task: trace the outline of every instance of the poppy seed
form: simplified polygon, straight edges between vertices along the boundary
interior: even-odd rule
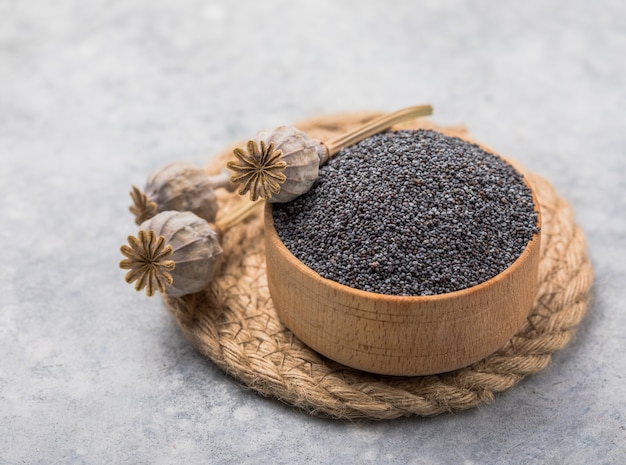
[[[273,206],[275,229],[286,247],[302,262],[323,277],[354,288],[389,295],[429,295],[453,292],[485,282],[512,265],[538,230],[536,213],[531,192],[524,182],[523,176],[505,161],[474,144],[430,130],[379,133],[339,153],[320,169],[318,179],[309,192],[290,202]]]

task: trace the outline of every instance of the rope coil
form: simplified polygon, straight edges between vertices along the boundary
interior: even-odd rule
[[[545,368],[554,352],[566,346],[586,312],[593,276],[583,232],[574,222],[574,214],[568,203],[557,195],[549,182],[536,174],[524,173],[536,190],[542,212],[542,245],[537,296],[532,310],[524,325],[499,351],[468,367],[444,374],[420,377],[389,377],[360,372],[324,358],[300,342],[279,320],[273,307],[266,282],[262,214],[258,213],[226,234],[223,241],[224,263],[216,278],[202,292],[180,298],[164,297],[165,303],[185,335],[200,351],[228,374],[264,396],[270,396],[314,414],[347,419],[365,418],[379,420],[410,416],[430,416],[463,410],[493,401],[495,394],[511,388],[523,378]],[[358,113],[312,118],[295,126],[320,140],[328,140],[376,117],[381,113]],[[402,129],[428,128],[470,140],[464,128],[441,128],[423,119],[401,125]],[[221,210],[227,212],[243,202],[240,197],[220,192]],[[231,150],[225,150],[212,161],[208,171],[217,172],[231,156]]]

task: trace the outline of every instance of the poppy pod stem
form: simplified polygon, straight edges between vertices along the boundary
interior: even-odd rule
[[[321,160],[320,165],[324,164],[330,157],[336,154],[342,149],[358,143],[366,138],[388,129],[394,125],[412,118],[432,115],[434,108],[430,105],[423,105],[419,106],[408,107],[383,116],[372,121],[356,129],[323,144],[327,150],[327,157]]]
[[[214,228],[220,237],[231,228],[235,226],[252,214],[259,205],[264,203],[264,199],[258,199],[254,201],[248,201],[229,212],[223,217],[213,223]]]

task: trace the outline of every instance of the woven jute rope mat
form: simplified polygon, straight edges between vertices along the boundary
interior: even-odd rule
[[[557,195],[548,181],[533,173],[525,173],[536,190],[542,212],[542,246],[538,290],[533,309],[522,328],[499,351],[468,367],[444,374],[419,377],[392,377],[369,374],[340,365],[321,356],[306,346],[282,325],[274,309],[267,287],[262,215],[261,209],[247,221],[227,232],[223,239],[224,259],[222,267],[214,281],[202,292],[180,298],[165,297],[165,303],[187,338],[206,356],[227,373],[255,391],[316,414],[339,418],[391,419],[404,416],[430,416],[462,410],[493,401],[494,394],[509,389],[526,376],[542,370],[550,362],[551,354],[567,345],[586,310],[592,281],[592,269],[587,255],[584,234],[576,225],[571,207]],[[328,140],[381,114],[377,113],[357,113],[313,118],[295,125],[318,140]],[[419,119],[398,127],[436,129],[453,136],[469,138],[463,128],[439,128],[427,120]],[[221,193],[219,197],[222,215],[244,201],[237,194]],[[231,156],[231,146],[213,160],[207,171],[217,172]]]

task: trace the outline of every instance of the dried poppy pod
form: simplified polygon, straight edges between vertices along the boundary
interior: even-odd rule
[[[370,136],[388,129],[395,124],[414,117],[432,115],[432,108],[429,104],[404,109],[379,118],[355,130],[328,142],[320,142],[310,138],[303,132],[291,127],[281,126],[273,130],[258,132],[254,139],[248,142],[246,149],[236,148],[234,154],[237,160],[228,162],[227,166],[233,173],[230,179],[232,183],[239,186],[239,194],[243,195],[249,192],[252,200],[261,198],[273,203],[288,202],[307,192],[318,177],[319,168],[334,154]]]
[[[131,194],[133,201],[130,211],[136,216],[136,223],[140,224],[160,212],[167,211],[190,211],[210,222],[215,220],[218,208],[216,196],[214,191],[219,188],[225,188],[232,192],[236,187],[229,181],[229,173],[225,170],[214,176],[208,176],[203,169],[191,163],[185,162],[172,162],[155,171],[149,176],[143,192],[134,185]]]
[[[295,128],[287,126],[282,126],[270,131],[261,131],[248,143],[246,152],[238,148],[233,151],[239,162],[228,162],[227,167],[236,173],[230,178],[233,183],[239,183],[241,187],[239,193],[243,195],[249,191],[252,201],[258,198],[269,199],[273,202],[287,202],[301,195],[309,190],[317,178],[319,167],[327,155],[327,149],[319,142],[310,138],[303,132]]]
[[[167,245],[171,246],[172,254],[167,258],[174,262],[175,266],[170,272],[172,282],[166,289],[167,294],[174,297],[178,297],[186,294],[200,291],[206,284],[212,280],[223,252],[220,243],[218,233],[211,227],[207,221],[191,212],[166,211],[160,213],[141,224],[140,229],[146,231],[152,231],[157,237],[162,237]]]
[[[157,290],[173,297],[177,297],[201,291],[213,278],[219,266],[222,254],[221,237],[226,231],[249,215],[260,202],[250,202],[235,210],[216,223],[210,223],[191,212],[167,211],[159,213],[141,224],[137,237],[128,236],[128,245],[123,245],[120,250],[126,258],[120,262],[120,268],[129,270],[125,278],[128,283],[136,282],[135,289],[139,291],[146,287],[146,294],[150,296]]]

